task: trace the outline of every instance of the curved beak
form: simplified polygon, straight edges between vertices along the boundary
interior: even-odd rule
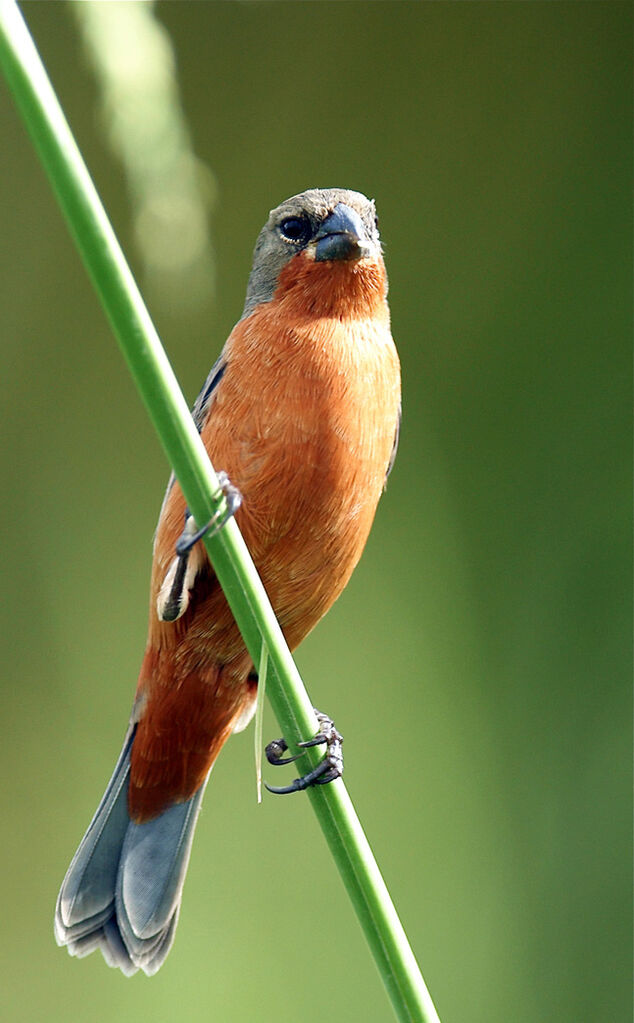
[[[374,246],[359,215],[353,209],[340,202],[324,221],[318,231],[313,241],[316,261],[354,261],[369,257],[372,253]]]

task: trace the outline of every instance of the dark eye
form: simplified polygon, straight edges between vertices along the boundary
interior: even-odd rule
[[[311,238],[312,232],[312,226],[310,222],[306,217],[299,216],[297,217],[289,217],[283,220],[279,226],[281,233],[285,239],[295,244],[305,244]]]

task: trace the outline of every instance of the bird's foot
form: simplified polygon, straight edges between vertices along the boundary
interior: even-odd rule
[[[174,622],[184,614],[189,604],[191,591],[197,575],[207,561],[205,550],[201,549],[197,552],[192,550],[196,543],[206,535],[213,535],[221,530],[229,518],[233,516],[240,506],[242,498],[237,488],[231,484],[226,473],[222,472],[217,474],[221,490],[216,496],[225,495],[225,504],[202,529],[197,530],[195,520],[187,508],[184,529],[175,546],[176,555],[172,560],[158,594],[156,606],[159,620],[167,622]]]
[[[235,514],[242,504],[242,496],[239,490],[232,484],[224,470],[217,474],[220,490],[214,497],[218,498],[222,493],[225,499],[225,510],[218,510],[206,525],[196,531],[193,516],[189,515],[186,521],[185,527],[176,544],[176,554],[180,558],[189,553],[195,544],[206,535],[211,536],[216,535]]]
[[[275,787],[264,783],[268,791],[277,794],[284,794],[304,790],[311,786],[327,784],[343,774],[343,737],[336,729],[333,722],[327,715],[314,710],[321,729],[313,739],[296,744],[302,749],[324,744],[327,748],[324,758],[312,771],[294,780],[289,786]],[[293,762],[303,755],[303,752],[287,757],[282,756],[288,749],[286,741],[282,737],[269,743],[264,751],[268,761],[273,767]]]

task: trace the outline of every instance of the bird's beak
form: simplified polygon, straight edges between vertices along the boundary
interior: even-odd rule
[[[359,215],[347,205],[340,202],[324,221],[313,240],[314,250],[315,261],[356,261],[368,257],[372,254],[374,246]]]

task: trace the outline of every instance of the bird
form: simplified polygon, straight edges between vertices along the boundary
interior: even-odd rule
[[[391,332],[387,280],[374,201],[356,190],[308,189],[273,208],[256,242],[242,315],[230,334],[193,407],[193,419],[213,464],[219,468],[238,523],[290,648],[295,649],[340,595],[360,558],[396,454],[401,414],[401,380],[399,360]],[[125,741],[106,791],[63,881],[55,910],[56,943],[80,958],[99,948],[106,962],[129,976],[140,970],[151,976],[161,967],[173,943],[193,837],[206,783],[219,751],[231,734],[246,728],[255,711],[258,678],[178,483],[170,478],[154,538],[148,636]],[[287,747],[281,739],[271,762]]]

